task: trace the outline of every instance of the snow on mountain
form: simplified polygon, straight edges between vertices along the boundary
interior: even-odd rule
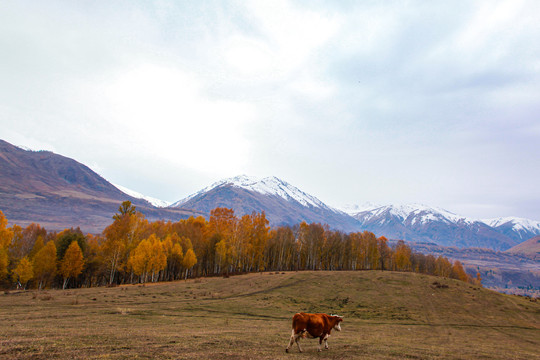
[[[501,218],[485,219],[479,220],[492,227],[497,227],[501,226],[505,224],[511,225],[514,230],[518,231],[523,230],[527,231],[540,232],[540,222],[528,219],[515,217],[499,217]]]
[[[476,221],[440,208],[432,207],[421,204],[413,204],[391,205],[379,206],[368,203],[357,207],[361,211],[351,212],[347,212],[357,219],[363,218],[364,222],[384,214],[393,216],[403,221],[407,220],[413,225],[416,223],[424,224],[431,221],[440,221],[457,224],[458,223],[465,223],[470,224]],[[350,207],[352,210],[354,207]]]
[[[328,206],[318,199],[302,191],[290,184],[275,177],[258,178],[243,175],[219,181],[186,198],[171,205],[171,207],[186,209],[203,213],[208,215],[217,207],[232,208],[237,216],[264,211],[267,219],[272,226],[278,226],[287,225],[292,226],[302,222],[327,224],[331,228],[349,232],[359,230],[359,222],[344,212]]]
[[[480,220],[484,223],[492,227],[498,231],[519,241],[523,241],[536,236],[540,235],[540,222],[528,219],[513,217],[500,217],[502,218],[486,219]]]
[[[162,208],[169,207],[170,203],[162,200],[147,196],[125,187],[117,184],[112,184],[121,191],[130,196],[147,201],[148,202],[154,206]]]
[[[471,219],[440,208],[417,204],[407,204],[405,205],[389,205],[371,208],[359,206],[358,209],[365,210],[350,214],[361,223],[362,228],[394,238],[416,241],[423,241],[434,242],[441,245],[464,247],[470,246],[475,247],[488,247],[499,250],[505,250],[517,244],[534,236],[540,235],[540,222],[526,219],[514,218],[502,218],[482,220]]]
[[[358,214],[358,213],[371,210],[378,208],[379,208],[383,205],[375,204],[370,202],[366,202],[359,205],[355,204],[347,204],[339,208],[342,211],[350,215]]]
[[[226,186],[231,186],[240,188],[266,195],[278,196],[288,201],[295,201],[306,207],[311,207],[320,208],[333,211],[340,214],[341,211],[328,206],[318,199],[300,190],[294,186],[274,176],[266,177],[262,179],[244,175],[234,177],[221,180],[179,201],[172,204],[171,207],[179,207],[191,199],[201,194],[206,193],[215,188]]]

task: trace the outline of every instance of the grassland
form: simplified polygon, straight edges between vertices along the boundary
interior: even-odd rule
[[[137,285],[108,288],[15,292],[0,295],[0,359],[292,359],[403,359],[540,359],[540,303],[524,298],[501,294],[457,281],[418,274],[371,271],[356,272],[300,272],[252,274],[225,278],[210,278],[142,286]],[[302,340],[304,353],[299,353],[295,346],[288,355],[284,351],[290,336],[291,317],[297,311],[337,313],[345,317],[341,332],[333,332],[329,341],[330,349],[317,354],[316,340]]]

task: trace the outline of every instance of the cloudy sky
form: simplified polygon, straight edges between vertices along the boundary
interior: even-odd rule
[[[416,202],[439,207],[470,217],[518,216],[540,220],[540,2],[536,1],[269,1],[60,1],[4,1],[0,3],[0,138],[16,145],[50,150],[83,162],[110,181],[163,200],[176,201],[220,179],[241,174],[262,176],[276,175],[333,206],[370,201],[379,204]]]

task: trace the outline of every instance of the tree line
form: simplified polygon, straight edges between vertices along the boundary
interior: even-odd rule
[[[378,237],[369,231],[348,233],[329,229],[327,225],[303,222],[293,226],[281,226],[270,228],[264,212],[237,217],[232,209],[218,208],[211,211],[209,219],[192,217],[177,222],[149,221],[127,200],[120,206],[111,223],[100,235],[84,234],[78,229],[66,229],[60,232],[50,232],[34,222],[25,228],[15,225],[8,228],[8,221],[0,210],[0,286],[7,288],[85,287],[178,280],[195,277],[216,276],[252,272],[314,270],[378,270],[409,271],[453,278],[479,284],[481,279],[469,276],[459,261],[450,262],[447,258],[413,252],[405,242],[401,241],[391,245],[385,237]]]

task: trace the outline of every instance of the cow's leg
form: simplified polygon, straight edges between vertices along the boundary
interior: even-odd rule
[[[295,341],[297,345],[299,352],[303,352],[303,351],[300,345],[299,340],[301,339],[303,332],[301,332],[296,334],[295,335]]]
[[[321,345],[322,347],[323,336],[319,337],[319,339],[318,352],[321,352],[322,350]]]
[[[293,344],[295,340],[294,334],[295,336],[294,330],[293,328],[292,333],[290,339],[290,341],[287,347],[286,348],[286,352],[288,352],[290,348]]]
[[[286,352],[289,352],[290,347],[292,346],[295,341],[297,345],[300,352],[302,352],[302,349],[301,349],[299,344],[298,341],[301,336],[301,333],[295,333],[294,329],[293,328],[291,336],[290,341],[286,349]]]
[[[328,342],[327,342],[329,335],[326,335],[324,338],[325,345],[325,349],[329,349]]]

